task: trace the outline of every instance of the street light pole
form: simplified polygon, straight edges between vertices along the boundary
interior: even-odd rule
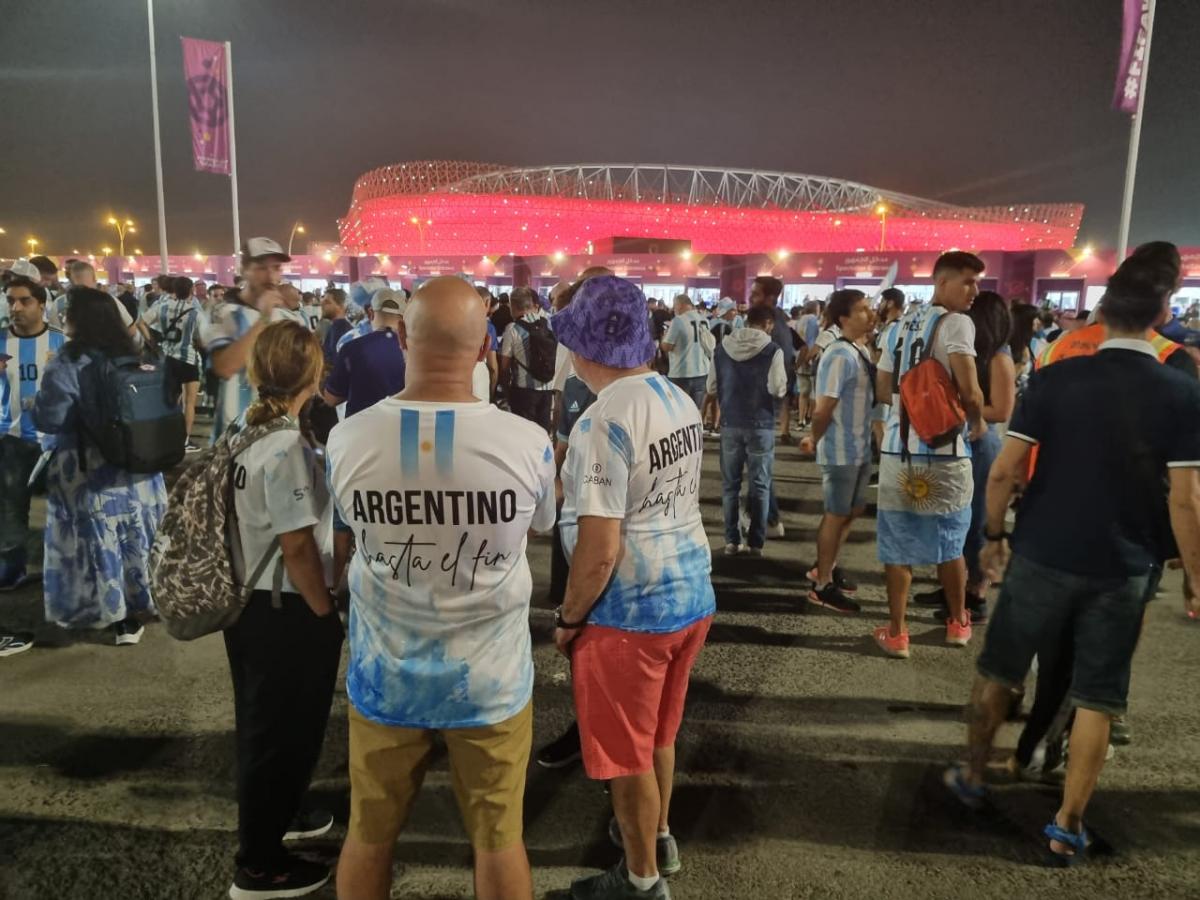
[[[288,256],[292,255],[293,240],[297,232],[304,234],[306,233],[305,229],[301,222],[297,221],[294,224],[289,237],[288,250]]]

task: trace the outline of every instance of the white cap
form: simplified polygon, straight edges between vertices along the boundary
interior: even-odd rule
[[[292,261],[290,257],[276,241],[266,237],[254,237],[247,241],[244,255],[251,259],[259,259],[267,257],[277,257],[285,262]]]
[[[386,314],[403,315],[405,304],[403,295],[387,287],[375,291],[371,299],[371,308],[376,312],[381,312]]]
[[[37,284],[41,284],[41,274],[37,267],[27,260],[23,259],[19,259],[14,261],[9,270],[13,275],[28,278]]]

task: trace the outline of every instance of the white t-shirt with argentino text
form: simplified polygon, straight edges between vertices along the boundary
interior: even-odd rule
[[[605,387],[572,430],[562,474],[564,498],[560,527],[565,553],[571,558],[578,540],[578,519],[585,516],[621,519],[622,550],[615,574],[588,616],[588,623],[636,632],[674,633],[715,612],[715,598],[711,582],[711,554],[699,507],[703,435],[702,422],[694,402],[670,381],[655,373],[622,378]]]
[[[533,581],[525,553],[528,530],[547,531],[555,524],[554,458],[546,433],[534,424],[484,402],[439,404],[388,398],[335,426],[328,441],[329,478],[340,518],[353,531],[357,547],[348,572],[351,595],[347,689],[350,700],[362,715],[381,724],[414,728],[455,729],[497,724],[519,713],[532,698],[533,670],[528,614]]]

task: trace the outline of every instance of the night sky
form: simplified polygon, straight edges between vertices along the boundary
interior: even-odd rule
[[[789,171],[840,177],[898,191],[961,204],[1078,201],[1088,206],[1079,241],[1114,246],[1130,120],[1110,108],[1120,33],[1121,0],[739,0],[338,0],[157,0],[155,8],[169,245],[173,253],[228,252],[232,245],[228,178],[193,172],[179,35],[232,42],[243,237],[265,233],[283,241],[298,218],[316,240],[336,241],[335,219],[345,213],[354,179],[367,169],[404,160],[447,158],[529,165],[580,162],[670,163]],[[17,0],[6,6],[0,73],[5,145],[0,169],[0,257],[17,254],[25,237],[35,235],[50,252],[93,251],[116,240],[103,223],[110,211],[135,218],[142,234],[126,245],[157,253],[147,26],[144,0]],[[1200,246],[1200,1],[1160,0],[1155,31],[1132,237]]]

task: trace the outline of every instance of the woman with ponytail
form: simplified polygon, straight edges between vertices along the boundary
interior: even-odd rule
[[[244,571],[262,571],[239,621],[224,633],[234,689],[237,739],[237,786],[240,843],[231,898],[301,896],[316,890],[328,880],[329,868],[293,856],[283,849],[285,836],[297,838],[323,835],[332,826],[332,816],[314,813],[300,818],[300,807],[322,747],[345,635],[332,598],[331,512],[322,463],[298,427],[299,411],[316,392],[324,361],[319,342],[306,328],[292,321],[268,325],[255,340],[248,363],[248,375],[257,397],[244,413],[242,427],[274,425],[275,431],[255,441],[235,458],[233,480]]]

